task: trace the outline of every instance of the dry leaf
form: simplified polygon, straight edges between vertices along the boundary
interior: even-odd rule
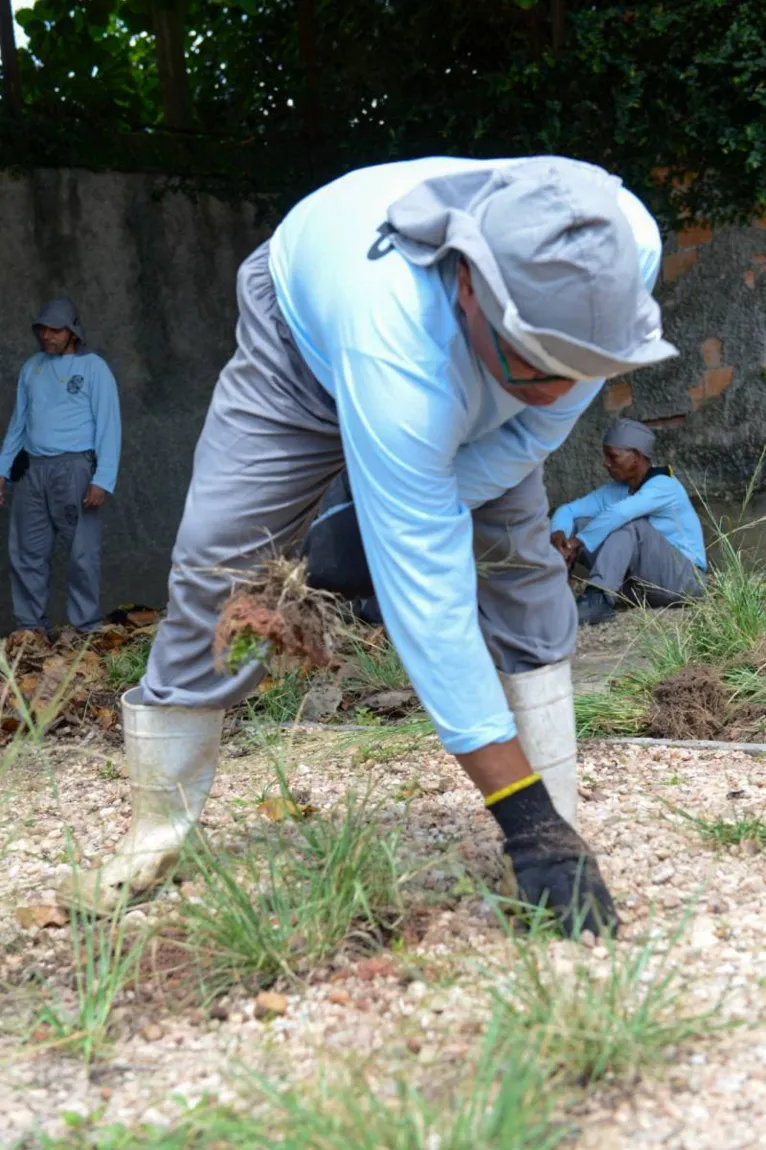
[[[89,650],[83,653],[77,664],[76,669],[77,675],[90,681],[99,679],[103,677],[104,671],[101,659],[95,651]]]
[[[108,707],[93,706],[93,715],[99,726],[104,731],[108,731],[114,726],[117,720],[117,716],[114,710]]]
[[[124,626],[118,625],[109,625],[94,634],[93,645],[96,650],[113,650],[122,647],[128,640],[130,636],[128,630]]]
[[[27,929],[34,927],[63,927],[70,921],[67,912],[56,906],[36,905],[18,907],[15,911],[15,916],[22,928]]]
[[[266,991],[262,991],[256,996],[255,1003],[255,1018],[264,1018],[270,1015],[282,1015],[287,1012],[288,1004],[287,1000],[285,996],[276,992]]]
[[[45,659],[42,664],[42,669],[44,677],[62,677],[68,673],[71,669],[73,661],[71,657],[55,654]]]
[[[5,648],[8,655],[14,654],[20,649],[28,656],[35,653],[39,653],[49,649],[49,644],[44,632],[40,631],[22,631],[13,631],[5,640]]]
[[[315,812],[316,808],[308,804],[297,803],[291,800],[280,797],[265,800],[257,806],[256,810],[271,821],[279,822],[289,818],[296,819],[306,818]]]
[[[17,681],[17,687],[22,696],[28,699],[34,696],[41,682],[41,675],[34,673],[29,673],[21,676]]]
[[[139,628],[141,627],[146,628],[159,621],[159,612],[151,609],[141,610],[129,611],[126,616],[127,621],[134,627]]]

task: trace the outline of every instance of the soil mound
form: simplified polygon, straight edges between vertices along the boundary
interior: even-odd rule
[[[711,668],[691,665],[654,687],[647,718],[647,734],[656,738],[702,740],[722,740],[736,742],[766,742],[766,705],[751,698],[737,698],[719,671]],[[741,666],[763,666],[762,654],[766,654],[766,644],[749,652]]]
[[[648,733],[651,737],[676,739],[709,740],[719,738],[726,725],[728,693],[720,674],[711,668],[691,665],[656,686],[653,691],[648,716]]]

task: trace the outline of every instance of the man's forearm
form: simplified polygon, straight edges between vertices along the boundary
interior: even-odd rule
[[[458,762],[485,797],[494,794],[515,782],[527,777],[532,773],[530,765],[520,745],[518,738],[514,738],[508,741],[489,744],[472,752],[457,755]]]

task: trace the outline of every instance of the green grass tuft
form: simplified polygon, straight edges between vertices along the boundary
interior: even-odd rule
[[[344,684],[349,690],[360,693],[364,691],[372,692],[407,689],[411,684],[395,647],[381,630],[366,628],[346,629],[343,635],[344,647],[348,654],[348,662],[344,674]]]
[[[120,691],[124,691],[138,684],[145,673],[153,638],[147,635],[143,635],[127,643],[123,648],[106,656],[105,660],[106,672],[106,683],[109,688]]]
[[[688,982],[683,964],[673,961],[673,953],[683,931],[685,923],[669,938],[656,938],[627,946],[604,937],[600,942],[608,954],[598,962],[575,943],[560,943],[558,952],[551,947],[544,932],[541,938],[520,939],[508,931],[518,958],[512,974],[497,997],[513,1022],[525,1027],[541,1042],[541,1051],[562,1082],[582,1087],[602,1082],[629,1081],[639,1074],[666,1063],[668,1049],[711,1032],[721,1004],[698,1012],[688,1006]]]
[[[313,682],[312,676],[306,675],[300,668],[291,668],[276,676],[267,680],[258,694],[247,700],[246,707],[247,713],[246,724],[256,727],[263,722],[278,724],[293,722],[299,715],[305,697]]]
[[[766,848],[766,822],[759,817],[743,816],[733,819],[727,819],[721,816],[713,820],[708,820],[702,817],[694,816],[678,807],[670,806],[671,811],[698,833],[702,840],[717,848],[723,848],[752,841],[762,848]]]
[[[622,679],[616,681],[604,691],[582,694],[575,696],[575,715],[578,738],[584,739],[616,735],[640,735],[646,727],[647,700],[643,691],[635,691],[633,679]]]
[[[381,829],[372,802],[349,795],[339,811],[327,817],[313,814],[272,824],[254,851],[239,859],[200,851],[195,858],[202,885],[201,900],[184,906],[184,920],[190,948],[203,955],[209,991],[214,995],[237,983],[268,985],[278,977],[300,978],[352,937],[359,947],[379,947],[400,918],[402,875],[399,860],[400,832]],[[299,809],[290,796],[282,780],[282,796],[286,810]]]
[[[86,1066],[108,1047],[112,1011],[120,996],[136,973],[141,955],[141,945],[134,939],[127,945],[123,918],[125,907],[124,902],[117,906],[112,916],[106,920],[74,907],[70,911],[71,960],[74,974],[75,1000],[73,1007],[69,1007],[46,989],[42,988],[43,1000],[29,1028],[30,1036],[44,1027],[48,1035],[40,1044],[81,1058]]]

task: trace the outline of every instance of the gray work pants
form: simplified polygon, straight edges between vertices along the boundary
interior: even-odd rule
[[[10,512],[9,559],[13,608],[17,627],[23,629],[48,628],[47,607],[49,597],[52,556],[57,539],[63,543],[68,555],[68,584],[67,617],[70,624],[81,631],[90,631],[101,623],[100,589],[101,516],[97,509],[85,509],[82,505],[96,467],[93,452],[62,454],[50,457],[32,456],[26,473],[14,487]]]
[[[233,675],[220,675],[214,668],[212,642],[217,613],[239,572],[253,571],[262,559],[275,552],[295,553],[327,487],[345,465],[334,403],[302,361],[279,310],[268,268],[267,243],[246,259],[238,275],[237,351],[220,376],[196,451],[191,482],[172,558],[167,615],[159,629],[142,684],[144,702],[228,708],[254,693],[264,669],[253,663]],[[476,556],[491,565],[479,584],[479,606],[484,636],[500,670],[521,670],[562,659],[572,653],[576,632],[576,609],[567,585],[565,564],[550,543],[550,524],[541,468],[518,487],[474,512]]]
[[[705,588],[705,575],[643,517],[626,524],[609,535],[592,556],[583,556],[581,560],[589,570],[589,584],[601,588],[613,599],[622,594],[631,599],[642,598],[650,607],[663,607],[679,603],[686,599],[700,596]],[[575,525],[575,534],[583,529],[590,520],[580,518]]]

